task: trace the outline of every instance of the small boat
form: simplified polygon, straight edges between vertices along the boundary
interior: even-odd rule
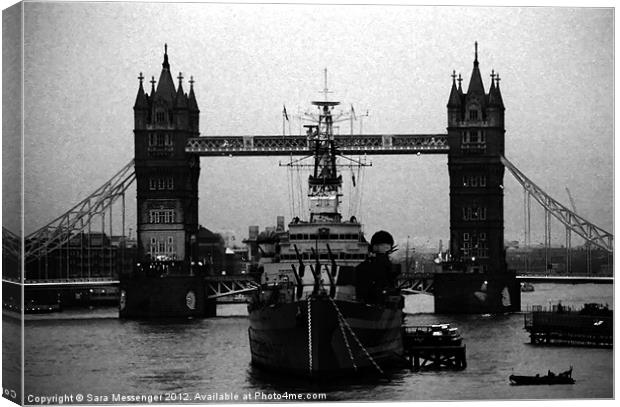
[[[523,376],[513,375],[509,376],[510,384],[515,385],[542,385],[565,384],[573,384],[576,382],[572,377],[572,367],[568,370],[559,374],[555,374],[549,370],[547,375],[541,376],[538,374],[534,376]]]
[[[458,330],[458,328],[452,327],[448,324],[434,324],[436,325],[424,326],[409,326],[403,327],[404,331],[404,341],[407,346],[460,346],[462,343],[462,338]]]
[[[521,290],[521,292],[531,292],[535,291],[534,285],[528,282],[521,282],[520,286]]]

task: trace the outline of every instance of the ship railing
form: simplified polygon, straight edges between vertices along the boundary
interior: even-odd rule
[[[412,326],[408,325],[409,326],[403,326],[403,329],[406,335],[425,335],[432,334],[430,333],[434,332],[433,327],[434,326],[430,325]]]

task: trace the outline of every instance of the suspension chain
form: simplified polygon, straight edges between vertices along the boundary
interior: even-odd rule
[[[308,297],[307,301],[308,321],[308,361],[309,372],[312,374],[313,369],[313,365],[312,342],[312,319],[311,312],[312,314],[311,303],[311,298],[313,297]]]
[[[342,314],[332,297],[328,297],[332,303],[337,313],[339,319],[346,327],[349,331],[351,335],[369,360],[377,370],[380,374],[385,375],[385,374],[360,341],[357,336],[348,323]]]

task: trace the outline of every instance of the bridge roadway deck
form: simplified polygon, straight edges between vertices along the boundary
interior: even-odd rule
[[[613,284],[615,278],[611,277],[583,276],[563,276],[541,275],[517,275],[516,279],[523,282],[544,283],[554,283],[577,284],[584,283],[607,284]],[[83,286],[116,285],[120,283],[118,279],[102,277],[104,278],[86,278],[64,279],[28,280],[22,285],[33,287],[43,287],[68,286],[70,287]],[[259,276],[254,273],[253,274],[216,276],[204,276],[205,282],[214,283],[249,281],[256,281]],[[407,281],[432,280],[434,273],[417,273],[401,277],[398,281],[403,282]],[[22,284],[19,280],[7,278],[3,278],[3,282],[18,285]]]
[[[243,156],[254,156],[293,155],[298,156],[311,155],[311,146],[310,139],[306,136],[205,136],[188,139],[185,150],[188,153],[194,153],[204,156]],[[339,152],[354,155],[411,154],[447,154],[449,150],[447,134],[403,134],[383,135],[372,134],[374,135],[340,135],[335,137]]]
[[[613,277],[604,277],[582,276],[573,276],[531,275],[519,275],[515,277],[520,282],[543,283],[553,283],[576,284],[590,283],[599,284],[613,284],[614,280]]]

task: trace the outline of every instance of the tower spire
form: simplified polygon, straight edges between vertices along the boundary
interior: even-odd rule
[[[474,66],[478,66],[478,44],[476,40],[475,42],[475,55]]]
[[[162,67],[169,70],[170,68],[167,51],[167,43],[165,43],[164,46],[164,60],[162,64]]]
[[[467,94],[471,95],[476,92],[481,98],[485,94],[482,80],[479,68],[478,55],[478,44],[476,40],[475,45],[475,57],[473,65],[473,68]]]
[[[147,107],[147,99],[145,93],[144,94],[143,83],[144,77],[142,72],[141,71],[138,77],[139,81],[139,87],[138,92],[134,106],[134,109],[142,109]]]
[[[190,85],[190,89],[188,97],[188,104],[189,110],[193,112],[197,112],[199,111],[196,100],[194,92],[193,84],[195,83],[193,76],[190,76],[190,80],[189,81]]]
[[[183,76],[182,72],[179,72],[179,76],[177,77],[179,81],[177,91],[175,102],[175,106],[178,108],[186,108],[188,105],[187,95],[184,92],[182,85]]]
[[[453,81],[452,84],[451,90],[447,107],[449,108],[453,107],[457,107],[461,106],[461,94],[460,94],[456,84],[456,72],[454,69],[453,72],[451,76]]]

